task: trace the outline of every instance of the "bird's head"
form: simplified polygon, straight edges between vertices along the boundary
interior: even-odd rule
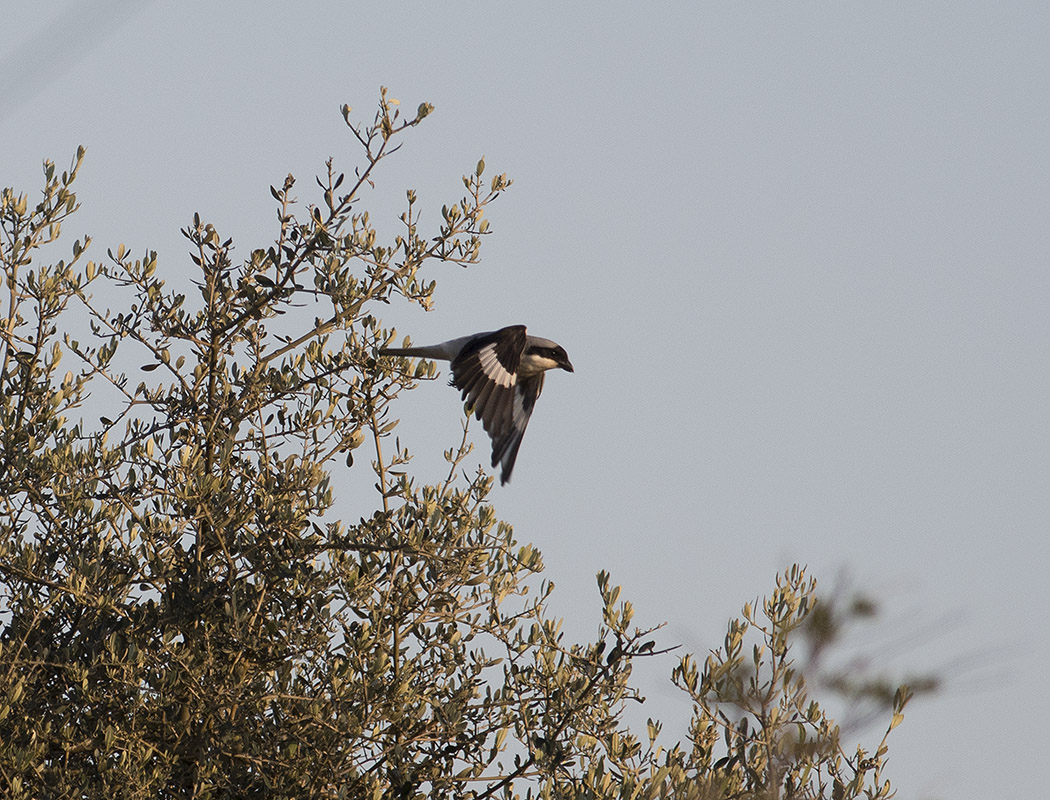
[[[534,337],[527,347],[523,355],[522,366],[527,372],[540,371],[558,368],[571,372],[575,372],[564,348],[552,341]]]
[[[552,349],[551,356],[559,368],[569,372],[574,372],[574,369],[569,359],[565,350],[560,346],[556,346]]]

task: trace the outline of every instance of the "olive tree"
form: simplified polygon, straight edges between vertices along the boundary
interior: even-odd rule
[[[393,240],[382,242],[363,203],[376,166],[433,110],[427,103],[405,118],[384,89],[375,116],[365,125],[343,108],[349,135],[360,145],[360,164],[348,175],[329,162],[311,202],[297,202],[292,176],[271,190],[279,217],[273,241],[235,260],[231,242],[198,216],[183,230],[195,270],[194,283],[169,289],[156,252],[133,256],[122,245],[89,262],[87,237],[73,242],[67,259],[42,259],[78,203],[73,189],[84,150],[63,173],[45,161],[42,198],[4,188],[0,210],[0,258],[5,276],[0,344],[0,789],[4,797],[424,797],[689,798],[890,796],[883,774],[885,739],[869,751],[847,748],[836,725],[810,696],[794,655],[816,601],[814,582],[798,567],[780,575],[769,599],[731,623],[723,645],[703,658],[682,657],[672,673],[694,715],[686,740],[668,747],[656,721],[637,734],[623,721],[626,705],[642,699],[631,682],[632,663],[668,647],[642,625],[605,572],[597,576],[602,608],[594,642],[568,642],[550,611],[540,552],[516,539],[488,501],[492,478],[464,467],[467,439],[447,450],[448,477],[428,485],[413,478],[408,450],[394,435],[398,397],[435,373],[433,364],[376,356],[398,336],[379,316],[387,303],[399,301],[429,309],[436,288],[426,269],[434,261],[474,265],[488,227],[485,210],[511,182],[478,164],[432,230],[420,229],[416,195],[410,190]],[[357,519],[337,519],[332,504],[350,469],[374,471],[374,495],[346,499]],[[901,687],[889,703],[889,728],[897,724],[909,692]]]

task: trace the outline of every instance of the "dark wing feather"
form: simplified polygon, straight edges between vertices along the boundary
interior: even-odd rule
[[[526,340],[526,328],[523,324],[503,328],[497,331],[479,335],[466,344],[452,363],[454,377],[453,384],[464,390],[459,379],[459,370],[481,366],[480,361],[483,354],[494,356],[499,366],[510,375],[516,374],[525,348]]]
[[[492,466],[502,462],[501,484],[507,483],[510,478],[521,442],[536,402],[542,390],[545,372],[520,380],[515,389],[509,429],[508,427],[500,437],[493,436]]]

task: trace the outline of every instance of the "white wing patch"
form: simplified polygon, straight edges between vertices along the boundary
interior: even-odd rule
[[[478,360],[487,378],[499,386],[505,388],[513,386],[516,381],[516,375],[506,370],[497,358],[495,344],[490,344],[485,346],[478,351]]]

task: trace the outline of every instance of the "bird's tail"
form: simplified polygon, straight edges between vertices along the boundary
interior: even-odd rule
[[[382,348],[378,351],[380,355],[389,356],[401,356],[439,359],[448,357],[441,345],[432,345],[430,346],[421,346],[405,348]]]

